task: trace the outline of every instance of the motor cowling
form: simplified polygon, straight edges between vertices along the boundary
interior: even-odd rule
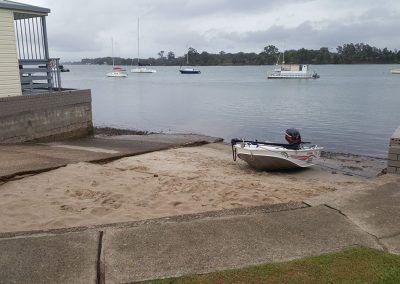
[[[285,133],[285,138],[287,142],[291,145],[300,145],[301,143],[301,137],[300,133],[297,129],[291,128],[289,129],[287,129]]]

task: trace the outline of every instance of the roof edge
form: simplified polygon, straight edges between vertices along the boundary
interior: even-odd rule
[[[8,9],[16,11],[30,12],[46,14],[46,15],[50,13],[51,11],[50,9],[21,3],[10,1],[0,1],[0,9]]]

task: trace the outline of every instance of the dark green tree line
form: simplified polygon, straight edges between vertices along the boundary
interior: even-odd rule
[[[381,49],[362,43],[350,43],[337,47],[335,52],[327,47],[322,47],[316,50],[302,48],[297,50],[288,50],[284,51],[284,56],[278,48],[273,45],[268,45],[259,53],[246,53],[242,52],[234,53],[227,53],[222,51],[217,54],[211,53],[204,51],[200,53],[191,46],[188,50],[188,54],[178,57],[172,51],[166,52],[162,50],[158,54],[158,58],[139,59],[142,65],[173,66],[186,65],[186,59],[189,54],[189,65],[202,66],[225,65],[270,65],[275,64],[279,61],[280,65],[284,58],[286,64],[377,64],[400,63],[400,51],[396,50],[393,51],[386,48]],[[105,64],[112,65],[112,57],[103,57],[91,59],[87,58],[81,60],[78,64]],[[134,65],[137,60],[136,58],[114,58],[115,64],[120,65]]]

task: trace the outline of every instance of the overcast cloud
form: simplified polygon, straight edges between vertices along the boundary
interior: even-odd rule
[[[377,1],[373,0],[356,0],[352,1],[338,0],[311,0],[305,1],[289,0],[125,0],[103,1],[99,0],[28,0],[24,3],[51,9],[47,22],[51,57],[59,57],[64,61],[107,56],[111,56],[111,38],[114,38],[114,55],[122,57],[137,57],[137,18],[140,17],[140,53],[142,58],[157,57],[157,53],[163,49],[166,53],[172,51],[178,56],[183,55],[188,45],[200,52],[205,51],[215,53],[220,51],[233,52],[261,52],[265,46],[272,44],[280,49],[319,48],[323,46],[336,50],[337,46],[352,42],[362,42],[381,48],[400,49],[400,34],[397,29],[400,25],[400,1],[396,0]]]

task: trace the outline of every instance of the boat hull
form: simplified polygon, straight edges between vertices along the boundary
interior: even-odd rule
[[[391,73],[394,74],[400,74],[400,69],[394,69],[390,70]]]
[[[318,78],[313,76],[313,75],[268,75],[267,78],[270,79],[315,79]]]
[[[181,74],[199,74],[202,72],[199,70],[179,70]]]
[[[238,154],[238,157],[249,164],[249,166],[255,169],[259,170],[270,171],[283,170],[308,167],[314,165],[310,163],[303,165],[287,159],[276,157],[271,156],[266,158],[265,156],[252,155],[242,154]]]
[[[234,147],[238,157],[249,164],[249,166],[258,170],[263,170],[270,171],[291,169],[298,168],[306,168],[312,166],[312,160],[320,155],[321,147],[313,146],[297,150],[287,149],[280,147],[273,147],[253,145],[246,145],[243,147],[239,144],[233,146]]]
[[[109,77],[124,77],[122,78],[128,77],[128,74],[119,72],[109,72],[111,73],[107,73],[106,76]]]
[[[157,71],[153,69],[141,68],[137,68],[135,69],[131,69],[131,73],[141,73],[139,74],[148,73],[156,73]]]

